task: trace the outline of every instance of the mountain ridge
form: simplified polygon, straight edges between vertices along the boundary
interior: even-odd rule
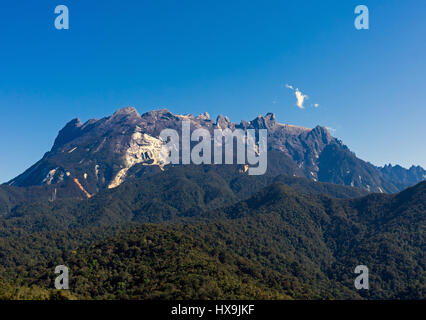
[[[277,152],[272,157],[283,158],[287,164],[285,168],[276,161],[268,161],[268,171],[273,172],[283,170],[285,174],[292,176],[303,176],[314,181],[329,182],[362,188],[372,192],[397,192],[426,178],[426,171],[419,166],[406,169],[399,166],[380,168],[360,159],[341,141],[331,135],[327,128],[320,126],[308,128],[278,123],[273,113],[268,113],[264,116],[259,116],[250,121],[243,120],[239,123],[232,122],[220,114],[214,122],[207,113],[196,116],[191,114],[181,115],[174,114],[166,109],[152,110],[140,115],[134,107],[127,107],[118,110],[111,116],[100,119],[91,119],[83,123],[77,118],[71,120],[59,132],[50,151],[46,153],[40,161],[6,184],[14,186],[27,186],[61,184],[70,179],[80,186],[85,194],[92,195],[103,189],[116,187],[136,174],[140,174],[153,166],[161,166],[162,159],[160,153],[163,143],[159,137],[161,131],[167,128],[181,132],[182,121],[190,121],[192,129],[205,128],[211,132],[215,129],[268,129],[268,150]]]

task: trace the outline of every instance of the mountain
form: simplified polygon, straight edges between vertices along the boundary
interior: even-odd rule
[[[383,175],[387,180],[392,182],[396,186],[401,189],[404,189],[408,187],[417,183],[418,182],[426,179],[426,170],[419,166],[411,166],[408,170],[398,165],[393,166],[389,164],[381,168],[380,169]]]
[[[64,299],[69,298],[104,299],[424,299],[426,278],[424,252],[426,183],[422,167],[406,169],[399,166],[377,167],[360,159],[321,125],[311,129],[278,123],[272,113],[236,124],[221,115],[213,122],[208,115],[175,115],[164,109],[140,114],[131,107],[119,110],[109,117],[84,123],[75,118],[60,131],[50,151],[25,172],[0,187],[0,299]],[[192,129],[268,129],[268,169],[264,175],[249,175],[244,164],[210,165],[164,165],[160,151],[163,143],[158,134],[166,127],[180,132],[183,120],[190,121]],[[59,263],[71,267],[71,291],[63,295],[52,289],[53,271]],[[354,267],[361,264],[370,268],[370,290],[360,291],[353,289]]]
[[[56,185],[46,185],[23,187],[19,187],[4,185],[0,185],[0,216],[8,213],[17,206],[37,201],[52,201],[50,202],[56,201],[58,193],[63,198],[76,198],[78,199],[85,198],[85,194],[81,190],[73,181],[67,180],[66,182]]]
[[[232,122],[226,117],[220,116],[213,122],[207,113],[199,116],[187,115],[175,115],[165,109],[147,112],[141,116],[135,108],[128,107],[119,110],[111,116],[99,120],[93,119],[83,124],[77,119],[70,121],[59,133],[50,151],[45,154],[43,158],[23,173],[7,183],[7,185],[21,187],[50,185],[59,186],[74,184],[80,191],[80,197],[87,198],[106,188],[114,188],[125,182],[144,175],[154,174],[164,170],[163,160],[160,152],[163,142],[159,137],[161,130],[168,128],[181,132],[182,120],[190,121],[192,130],[203,127],[213,132],[215,128],[227,129],[268,129],[268,164],[267,175],[285,174],[289,176],[305,177],[314,181],[328,182],[361,188],[373,192],[394,193],[425,179],[425,170],[419,167],[414,167],[408,170],[401,167],[390,167],[379,168],[358,158],[339,140],[331,136],[325,127],[318,126],[312,129],[278,123],[274,114],[270,113],[250,121],[242,121],[238,124]],[[69,192],[57,192],[57,198],[66,197]],[[241,166],[244,175],[246,170]]]

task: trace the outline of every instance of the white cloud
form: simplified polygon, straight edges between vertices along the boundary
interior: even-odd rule
[[[334,128],[326,126],[326,129],[332,134],[334,134],[337,130]]]
[[[295,88],[294,86],[290,84],[286,84],[285,87],[293,91],[294,91],[294,96],[295,94],[297,102],[296,104],[300,109],[304,109],[306,107],[302,104],[304,104],[305,100],[309,99],[308,95],[305,94],[300,91],[299,88]],[[312,107],[317,108],[319,107],[319,103],[318,103],[311,104]]]
[[[297,106],[302,109],[304,108],[304,100],[309,98],[308,97],[308,96],[304,94],[297,88],[295,90],[295,94],[297,101]]]
[[[286,84],[285,87],[294,91],[297,101],[297,103],[296,103],[299,108],[304,109],[304,103],[305,99],[309,99],[308,95],[303,94],[298,88],[293,88],[295,87],[289,84]],[[319,106],[318,103],[316,107]]]

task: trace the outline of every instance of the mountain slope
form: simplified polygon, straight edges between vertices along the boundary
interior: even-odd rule
[[[57,264],[71,265],[75,274],[73,295],[89,298],[230,298],[359,298],[424,299],[426,278],[424,252],[425,245],[426,181],[395,195],[373,194],[354,199],[337,199],[319,194],[302,194],[278,181],[247,199],[228,206],[224,203],[210,206],[196,190],[196,185],[223,183],[217,174],[187,173],[183,167],[168,173],[180,178],[180,183],[192,186],[183,194],[173,197],[174,190],[162,195],[155,210],[151,211],[147,206],[156,190],[160,190],[167,184],[149,185],[153,192],[147,194],[146,184],[129,182],[113,190],[107,190],[75,207],[72,200],[62,200],[50,203],[47,212],[36,206],[33,212],[17,212],[0,220],[0,256],[9,278],[18,271],[20,276],[17,285],[26,286],[31,283],[47,289],[53,276],[51,269]],[[357,291],[353,289],[354,267],[365,263],[370,269],[371,290]],[[157,208],[173,206],[176,211],[175,219],[163,215]],[[141,221],[170,221],[156,226],[131,226]],[[204,210],[188,210],[188,199],[195,207],[205,204]],[[152,176],[153,182],[165,175]],[[228,281],[223,281],[216,274],[223,276]],[[34,227],[43,224],[48,224],[43,228]]]
[[[411,166],[408,170],[398,165],[393,166],[390,164],[380,168],[380,169],[384,177],[389,181],[390,181],[401,190],[413,185],[418,182],[426,179],[426,170],[419,166]]]
[[[163,143],[159,138],[160,132],[167,128],[181,132],[182,121],[190,121],[192,130],[206,127],[211,133],[215,129],[268,129],[268,175],[286,174],[292,176],[303,176],[314,181],[321,181],[354,186],[373,192],[385,192],[392,193],[423,180],[425,176],[424,170],[419,167],[408,170],[401,168],[379,168],[359,159],[340,141],[332,136],[324,127],[318,126],[312,129],[277,123],[274,114],[269,113],[247,122],[243,121],[238,124],[229,121],[227,117],[220,116],[213,122],[207,113],[196,117],[192,115],[175,115],[164,109],[147,112],[141,116],[134,108],[128,107],[117,111],[111,116],[99,120],[93,119],[83,124],[77,119],[70,121],[59,133],[51,150],[45,154],[43,158],[23,173],[6,184],[21,187],[47,185],[76,185],[85,197],[90,197],[103,189],[116,187],[124,182],[146,174],[160,172],[163,168],[163,159],[160,152]]]
[[[334,184],[314,182],[304,178],[290,177],[281,175],[276,177],[262,176],[249,176],[241,174],[238,166],[204,166],[191,165],[172,167],[160,173],[149,175],[124,183],[117,188],[104,190],[91,198],[83,201],[72,199],[58,199],[54,201],[39,199],[13,205],[0,221],[5,225],[0,231],[9,234],[17,226],[31,232],[47,230],[64,230],[70,228],[90,226],[107,226],[118,225],[132,221],[145,222],[162,222],[184,217],[200,218],[205,211],[228,206],[251,196],[274,181],[280,181],[292,186],[301,193],[314,194],[325,194],[341,198],[350,198],[357,197],[367,194],[363,190]],[[16,188],[20,191],[27,188]]]

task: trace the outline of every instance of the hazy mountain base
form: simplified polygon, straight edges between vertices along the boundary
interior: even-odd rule
[[[425,291],[424,236],[426,204],[425,182],[394,196],[376,194],[353,200],[338,200],[327,196],[299,193],[279,182],[262,190],[246,201],[236,203],[239,197],[218,174],[207,169],[204,173],[179,168],[163,175],[149,177],[152,183],[148,184],[146,179],[124,184],[116,189],[103,192],[91,199],[83,201],[67,200],[20,206],[1,219],[0,259],[4,268],[1,273],[7,284],[3,284],[3,298],[53,298],[58,296],[53,288],[54,266],[61,264],[70,266],[71,288],[68,298],[101,298],[158,299],[192,298],[325,299],[367,298],[378,299],[424,299]],[[370,291],[358,291],[353,288],[354,269],[359,263],[370,267]],[[179,189],[168,189],[171,177]],[[137,225],[141,223],[157,222],[161,225]],[[18,294],[11,294],[11,284]],[[311,184],[311,189],[322,185]]]

